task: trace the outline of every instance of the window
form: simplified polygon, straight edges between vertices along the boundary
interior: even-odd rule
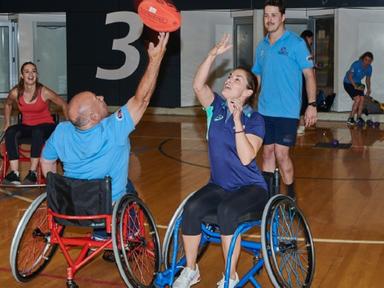
[[[17,81],[17,77],[16,48],[16,23],[10,21],[8,22],[0,22],[0,98],[4,98],[7,97],[9,90],[15,85]]]

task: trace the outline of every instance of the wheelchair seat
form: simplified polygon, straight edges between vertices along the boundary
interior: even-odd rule
[[[238,222],[238,224],[240,224],[244,222],[261,220],[263,212],[264,211],[259,211],[257,212],[250,212],[243,215],[239,217]],[[207,214],[202,220],[205,224],[209,224],[218,225],[218,221],[217,214]]]
[[[106,177],[103,179],[87,180],[70,178],[50,172],[47,175],[47,196],[48,206],[54,213],[55,216],[61,215],[61,217],[55,217],[55,221],[61,225],[70,226],[85,226],[100,227],[105,226],[105,220],[100,218],[94,219],[87,219],[81,220],[77,217],[76,219],[71,219],[66,216],[84,216],[107,215],[112,215],[112,209],[111,177]]]

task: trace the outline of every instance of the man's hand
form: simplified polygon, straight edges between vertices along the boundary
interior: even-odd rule
[[[304,117],[305,127],[309,127],[315,124],[317,120],[317,108],[313,106],[309,105],[308,105],[307,109],[306,109]]]
[[[151,60],[156,61],[158,61],[162,59],[164,55],[166,50],[166,46],[168,42],[169,38],[169,32],[165,33],[166,32],[160,32],[158,36],[158,40],[159,40],[158,44],[155,46],[153,42],[150,42],[148,49],[148,54]]]

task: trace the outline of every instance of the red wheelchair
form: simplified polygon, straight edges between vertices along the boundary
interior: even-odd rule
[[[9,159],[8,154],[6,148],[4,137],[6,132],[2,132],[0,136],[0,158],[2,161],[0,167],[0,183],[1,183],[6,176],[8,172],[10,164],[9,163]],[[29,137],[19,137],[18,140],[18,144],[19,160],[20,164],[23,163],[30,163],[30,147],[32,139]],[[37,185],[27,185],[28,186],[45,186],[45,179],[41,170],[40,164],[38,164],[37,171]],[[51,115],[56,125],[60,120],[59,114],[55,113]],[[22,116],[19,112],[18,117],[17,123],[22,124]],[[26,185],[17,185],[17,187],[21,186],[25,187]],[[0,186],[7,186],[9,185],[1,184]]]
[[[6,176],[10,165],[5,143],[1,138],[0,143],[0,157],[2,160],[0,167],[0,184]],[[22,162],[30,162],[30,149],[24,146],[26,145],[30,145],[30,139],[21,139],[19,143],[20,143],[19,148],[19,161]],[[43,175],[39,163],[37,170],[37,185],[44,185],[45,183],[45,179]]]
[[[153,217],[144,203],[135,195],[127,194],[121,198],[113,205],[111,194],[111,177],[95,180],[83,180],[70,178],[51,173],[47,174],[47,191],[34,200],[24,214],[18,225],[12,241],[10,253],[10,263],[13,276],[18,282],[26,282],[31,280],[43,270],[52,258],[59,247],[68,264],[66,284],[68,288],[78,287],[74,280],[75,275],[79,269],[88,263],[106,249],[113,250],[114,257],[120,274],[127,287],[153,287],[155,276],[160,267],[161,259],[159,235]],[[65,228],[72,225],[84,227],[103,228],[112,236],[104,240],[94,240],[90,233],[80,237],[65,237]],[[68,252],[70,248],[81,248],[75,260]]]

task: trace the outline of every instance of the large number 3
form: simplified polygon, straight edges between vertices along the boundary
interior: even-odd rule
[[[112,49],[115,50],[122,51],[125,55],[125,62],[120,68],[116,69],[104,69],[97,66],[96,78],[110,80],[116,80],[123,79],[131,75],[137,68],[139,64],[140,60],[140,53],[134,46],[128,45],[137,40],[141,36],[143,29],[143,24],[139,17],[137,13],[126,11],[121,11],[117,12],[108,13],[106,19],[106,25],[113,23],[121,22],[126,23],[130,26],[129,33],[124,37],[113,41]]]

